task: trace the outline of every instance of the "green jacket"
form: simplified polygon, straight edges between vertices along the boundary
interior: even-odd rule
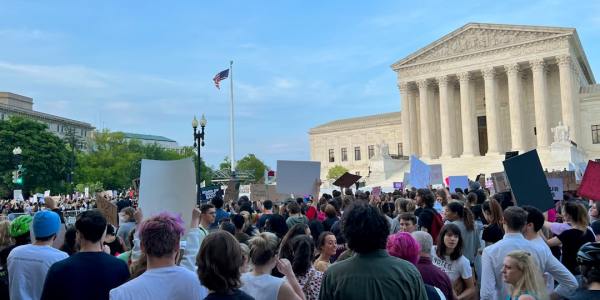
[[[375,299],[382,300],[387,299],[428,300],[424,284],[420,274],[414,265],[404,260],[389,255],[386,250],[381,249],[365,254],[357,254],[346,260],[331,265],[324,275],[320,293],[320,300],[326,300],[338,299],[349,300],[354,299],[358,300]]]

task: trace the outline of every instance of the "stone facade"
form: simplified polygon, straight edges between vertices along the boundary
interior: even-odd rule
[[[48,126],[48,131],[51,132],[61,138],[65,138],[69,131],[72,130],[77,138],[81,143],[83,150],[87,149],[89,140],[93,133],[94,128],[91,124],[79,121],[69,119],[49,114],[38,112],[33,110],[33,99],[28,97],[6,92],[0,92],[0,120],[5,120],[14,115],[26,117],[44,123]]]
[[[405,155],[414,154],[431,163],[441,163],[444,167],[444,175],[469,175],[502,170],[503,154],[507,151],[528,151],[537,148],[544,167],[576,169],[582,160],[600,158],[600,87],[595,80],[575,29],[567,28],[469,23],[390,66],[397,74],[401,105],[401,137]],[[552,130],[563,123],[568,130],[568,141],[561,143],[554,142]],[[580,161],[556,162],[551,152],[570,153]],[[331,136],[352,136],[352,132],[341,130],[336,132],[330,132]],[[311,147],[312,157],[323,162],[322,157],[314,155],[316,149]],[[314,142],[311,136],[311,146],[319,144]]]
[[[401,120],[399,112],[390,113],[333,121],[310,129],[311,160],[321,162],[321,177],[325,178],[329,169],[337,164],[346,167],[351,173],[363,176],[369,176],[369,165],[386,146],[391,156],[396,159],[400,159],[404,155],[401,142]],[[361,156],[358,160],[355,154],[356,148]],[[330,159],[330,150],[334,159]]]

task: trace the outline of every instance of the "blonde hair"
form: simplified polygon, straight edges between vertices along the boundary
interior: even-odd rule
[[[506,256],[512,258],[516,263],[516,267],[523,273],[519,280],[513,285],[511,285],[511,295],[515,292],[524,292],[535,293],[536,299],[545,299],[546,295],[545,291],[546,287],[543,279],[540,274],[540,270],[530,253],[522,250],[516,250],[507,254]]]
[[[251,262],[256,266],[261,266],[266,264],[274,257],[278,254],[279,242],[278,237],[274,234],[270,232],[262,232],[248,241],[250,248],[250,252],[249,254]]]
[[[402,212],[407,212],[411,213],[415,211],[416,210],[416,206],[414,202],[409,199],[401,198],[399,198],[395,200],[395,210],[398,215]]]
[[[12,244],[12,240],[9,233],[10,231],[10,221],[6,220],[4,220],[0,222],[0,249],[2,249],[11,245]]]

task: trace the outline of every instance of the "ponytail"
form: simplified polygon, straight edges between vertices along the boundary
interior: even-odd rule
[[[474,216],[470,209],[459,202],[457,201],[451,201],[453,202],[448,203],[447,208],[456,213],[463,221],[465,226],[468,231],[473,231],[474,229]]]

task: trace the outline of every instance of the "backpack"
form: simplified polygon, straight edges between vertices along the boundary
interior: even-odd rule
[[[433,239],[433,243],[436,244],[437,238],[444,224],[442,220],[442,219],[441,215],[434,210],[430,208],[428,208],[424,209],[428,211],[433,215],[431,227],[431,231],[430,233]]]

